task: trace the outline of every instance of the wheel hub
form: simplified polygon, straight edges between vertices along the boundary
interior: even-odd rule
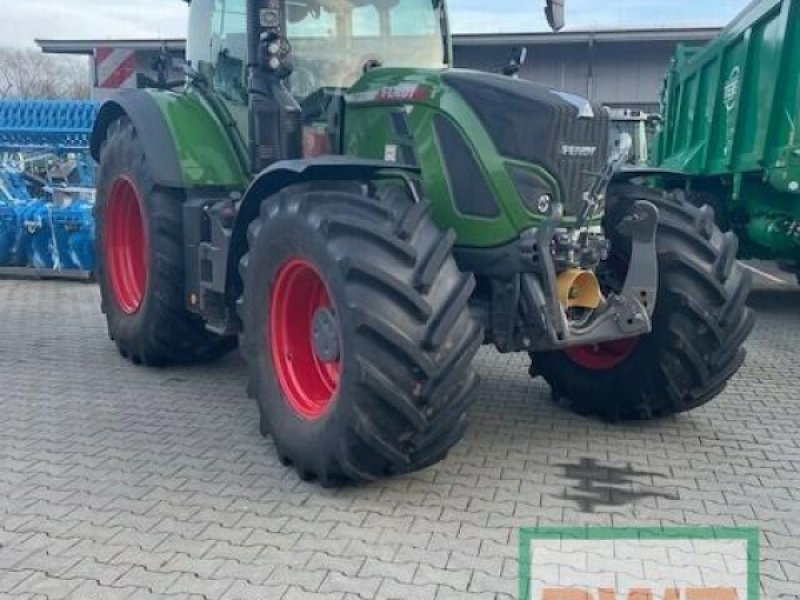
[[[340,354],[340,332],[338,322],[333,311],[328,307],[322,307],[315,312],[312,323],[312,335],[315,352],[320,359],[326,363],[332,363],[338,361]]]

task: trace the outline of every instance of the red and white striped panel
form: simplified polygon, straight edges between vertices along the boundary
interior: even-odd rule
[[[110,47],[97,47],[95,51],[95,66],[97,78],[97,87],[102,88],[112,89],[121,88],[136,88],[137,64],[135,50]]]

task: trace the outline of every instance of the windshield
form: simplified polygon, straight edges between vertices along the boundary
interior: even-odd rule
[[[411,66],[423,68],[442,68],[445,63],[445,49],[440,14],[440,0],[287,0],[288,16],[288,36],[293,45],[294,71],[290,83],[294,95],[301,99],[324,87],[348,88],[354,84],[368,65],[395,66]]]

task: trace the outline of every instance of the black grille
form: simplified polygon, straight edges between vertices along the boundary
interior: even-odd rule
[[[491,74],[456,70],[443,75],[445,82],[461,94],[478,116],[491,136],[498,150],[503,156],[541,165],[556,178],[561,189],[566,214],[575,214],[583,194],[591,183],[591,174],[601,171],[606,163],[610,123],[607,111],[593,106],[594,118],[580,118],[579,97],[573,102],[549,88],[529,82]],[[580,148],[597,148],[593,156],[580,156]]]
[[[562,188],[566,214],[575,214],[584,192],[588,190],[592,182],[592,174],[600,174],[609,159],[607,153],[610,121],[607,111],[595,107],[595,117],[591,119],[568,117],[558,120],[555,135],[552,142],[546,166],[555,174]],[[589,157],[571,156],[564,153],[563,149],[564,145],[581,147],[594,146],[598,149],[593,156]]]
[[[501,214],[493,194],[484,176],[481,168],[463,137],[450,120],[441,115],[436,115],[434,125],[447,170],[451,193],[456,206],[464,214],[489,218],[496,218]]]

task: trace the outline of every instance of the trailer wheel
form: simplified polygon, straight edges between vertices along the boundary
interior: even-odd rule
[[[329,486],[351,481],[362,482],[421,469],[442,460],[464,434],[467,410],[478,380],[471,363],[483,340],[482,329],[469,313],[468,302],[475,285],[472,275],[461,273],[451,255],[454,234],[440,232],[429,216],[427,204],[415,204],[403,187],[388,187],[376,192],[359,185],[326,189],[315,185],[290,188],[266,200],[249,230],[249,253],[240,261],[244,292],[238,307],[243,326],[240,346],[249,368],[249,388],[260,408],[262,434],[271,434],[282,462],[295,468],[301,478]]]
[[[185,364],[213,359],[233,349],[237,339],[217,337],[206,330],[201,319],[185,310],[181,194],[177,191],[156,186],[149,176],[145,156],[136,131],[128,118],[121,118],[110,125],[107,138],[102,150],[98,175],[96,214],[97,224],[96,252],[98,259],[97,276],[100,286],[103,311],[106,315],[109,335],[115,342],[121,354],[136,364],[159,366],[171,363]]]
[[[649,200],[658,206],[660,213],[657,247],[660,275],[657,305],[653,319],[653,333],[640,338],[559,352],[532,354],[532,374],[542,375],[552,387],[554,399],[565,401],[575,412],[614,421],[659,418],[691,410],[708,402],[720,394],[744,361],[746,353],[743,345],[754,325],[754,315],[745,305],[751,286],[751,277],[736,261],[738,242],[732,233],[722,233],[714,223],[712,209],[692,207],[682,191],[666,192],[634,185],[618,185],[611,188],[605,226],[623,271],[611,287],[619,287],[624,280],[631,243],[616,230],[637,199]]]

